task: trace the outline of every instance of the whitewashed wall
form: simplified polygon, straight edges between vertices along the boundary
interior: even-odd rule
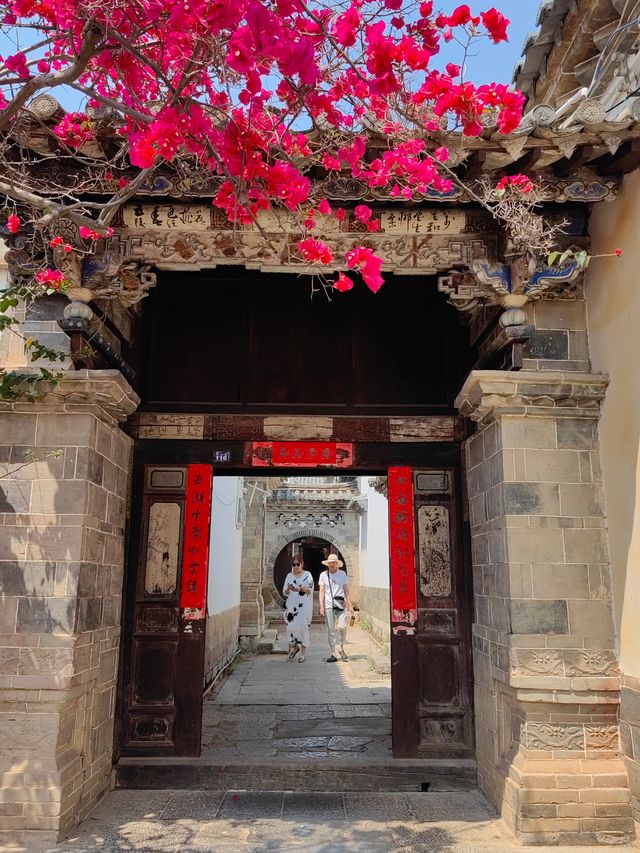
[[[388,524],[388,500],[369,485],[369,477],[360,477],[359,482],[360,493],[363,497],[359,500],[366,511],[361,517],[360,525],[361,559],[361,585],[389,589],[389,547]]]
[[[242,477],[214,476],[207,603],[209,615],[219,614],[240,604],[240,581],[242,542],[242,529],[236,526],[238,500],[242,498]]]

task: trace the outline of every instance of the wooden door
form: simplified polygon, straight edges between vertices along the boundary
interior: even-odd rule
[[[470,632],[471,596],[464,569],[462,517],[459,508],[455,469],[431,469],[391,468],[389,473],[390,551],[391,562],[393,750],[395,757],[473,757],[473,723]]]
[[[122,735],[122,753],[139,754],[198,756],[200,751],[206,619],[206,599],[211,500],[211,465],[146,465],[137,533],[135,591],[130,648],[125,650]]]

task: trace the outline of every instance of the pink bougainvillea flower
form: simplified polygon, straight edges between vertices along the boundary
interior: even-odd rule
[[[88,116],[84,113],[73,112],[67,114],[52,130],[60,140],[71,148],[79,148],[86,142],[93,138],[93,133]]]
[[[620,248],[618,248],[614,250],[614,254],[617,256],[621,256],[623,252],[624,251]]]
[[[350,290],[353,288],[354,284],[351,278],[342,272],[340,272],[336,281],[332,287],[340,292],[345,292]]]
[[[22,52],[19,52],[11,56],[5,57],[4,62],[6,69],[19,77],[19,78],[26,79],[31,76],[28,68],[26,55]]]
[[[21,221],[16,214],[10,214],[7,219],[6,224],[8,229],[10,233],[17,233],[19,230],[21,225]]]
[[[495,43],[502,41],[508,41],[507,30],[510,21],[501,13],[494,8],[492,8],[481,14],[482,22],[487,30],[491,39]]]
[[[85,226],[79,226],[79,234],[82,238],[94,241],[113,236],[113,230],[110,226],[106,229],[106,233],[102,233]]]
[[[307,261],[313,263],[320,263],[325,265],[330,264],[333,260],[333,254],[330,248],[322,241],[310,237],[298,242],[298,247],[303,258]]]
[[[382,263],[382,259],[374,254],[373,250],[367,247],[359,246],[346,253],[345,258],[349,269],[355,269],[359,270],[365,283],[375,294],[385,282],[380,273]]]
[[[368,222],[371,218],[373,214],[372,210],[366,205],[362,204],[358,205],[354,208],[354,214],[357,220],[363,223]]]
[[[36,282],[47,289],[59,291],[64,283],[64,276],[62,272],[51,268],[47,268],[38,272],[35,277]]]
[[[496,186],[496,190],[504,190],[511,187],[525,194],[531,192],[533,189],[533,185],[530,179],[525,175],[521,174],[517,174],[512,176],[506,176],[501,179]]]
[[[319,212],[324,215],[329,215],[332,213],[332,209],[327,199],[322,199],[319,203],[317,207],[318,211]]]

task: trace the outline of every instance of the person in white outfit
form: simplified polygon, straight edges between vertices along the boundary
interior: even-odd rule
[[[344,564],[336,554],[330,554],[326,560],[322,561],[323,565],[327,566],[327,571],[322,572],[319,579],[319,602],[320,614],[324,616],[327,627],[330,655],[326,662],[336,662],[336,640],[339,639],[339,653],[342,660],[348,660],[344,647],[349,614],[352,610],[347,574],[341,568]]]
[[[288,573],[285,579],[283,590],[283,594],[285,598],[284,619],[288,629],[289,645],[289,659],[293,660],[298,652],[300,652],[299,663],[304,662],[306,651],[310,645],[309,628],[312,619],[313,605],[313,592],[314,586],[312,574],[305,570],[301,559],[296,557],[292,561],[292,571]]]

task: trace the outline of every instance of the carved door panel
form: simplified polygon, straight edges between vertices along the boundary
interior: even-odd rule
[[[211,495],[211,467],[206,465],[146,465],[145,470],[137,544],[137,568],[130,645],[126,652],[122,734],[124,754],[199,755],[200,747],[206,616],[206,594]]]
[[[473,753],[473,731],[470,626],[470,596],[465,581],[461,516],[458,508],[455,470],[415,470],[403,468],[389,470],[390,549],[391,553],[393,747],[395,757],[471,757]],[[413,507],[405,517],[405,506]]]

